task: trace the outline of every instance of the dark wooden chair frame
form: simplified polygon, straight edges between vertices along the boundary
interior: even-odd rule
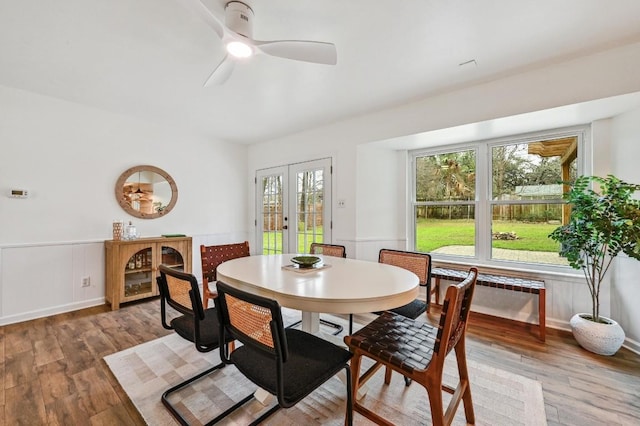
[[[224,262],[236,258],[250,256],[250,250],[248,240],[244,242],[209,246],[201,245],[200,249],[202,270],[203,304],[206,309],[210,300],[214,300],[217,296],[217,292],[213,289],[209,287],[209,283],[217,283],[217,267]]]
[[[344,337],[345,342],[354,355],[351,361],[353,407],[356,412],[381,425],[393,424],[355,400],[359,387],[363,384],[381,367],[385,366],[385,383],[390,384],[391,371],[395,371],[425,387],[430,404],[433,425],[439,426],[451,424],[459,403],[463,401],[467,424],[473,424],[475,419],[466,360],[465,338],[469,312],[478,273],[476,268],[471,268],[466,279],[460,283],[448,287],[438,327],[386,311],[375,320],[353,335]],[[458,366],[459,382],[455,389],[443,384],[442,378],[445,359],[451,350],[455,351]],[[360,371],[362,356],[375,360],[375,364],[360,376]],[[442,394],[443,390],[453,395],[445,412]],[[415,348],[415,341],[418,337],[423,339],[419,352]]]

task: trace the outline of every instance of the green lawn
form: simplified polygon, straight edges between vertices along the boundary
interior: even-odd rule
[[[315,230],[307,230],[306,239],[305,243],[305,234],[298,234],[298,245],[297,249],[288,251],[291,252],[303,253],[308,252],[310,245],[313,240],[313,234],[315,231],[315,242],[323,243],[323,230],[321,226],[317,226]],[[282,231],[263,232],[263,248],[269,247],[269,241],[271,241],[271,246],[274,246],[274,238],[277,242],[277,248],[280,252],[282,248]]]
[[[429,252],[441,247],[457,245],[464,246],[473,246],[475,242],[475,228],[473,220],[453,220],[419,219],[417,225],[417,251]],[[530,223],[511,221],[494,221],[494,227],[493,232],[515,232],[519,239],[515,240],[493,240],[493,247],[514,250],[526,250],[548,252],[558,252],[558,244],[548,238],[548,235],[558,226],[553,224],[539,223]],[[296,251],[301,253],[308,251],[313,231],[308,231],[306,244],[302,233],[298,235],[298,247]],[[271,232],[271,242],[276,237],[278,249],[282,248],[282,232]],[[322,242],[322,227],[316,227],[316,242]],[[267,232],[263,236],[263,247],[268,247]]]
[[[454,245],[471,246],[475,244],[475,228],[473,220],[453,220],[419,219],[417,225],[417,233],[416,237],[417,247],[419,251],[429,252],[441,247]],[[542,223],[530,223],[511,221],[494,221],[494,228],[491,232],[515,232],[518,237],[518,240],[493,240],[493,247],[514,250],[526,250],[548,252],[558,252],[558,244],[547,237],[558,225]]]
[[[453,245],[472,246],[475,244],[475,228],[473,220],[443,220],[419,219],[417,223],[416,236],[416,242],[417,250],[423,252],[430,252],[440,247]]]

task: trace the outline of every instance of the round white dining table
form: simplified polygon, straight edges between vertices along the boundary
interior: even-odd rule
[[[419,281],[417,276],[409,271],[395,266],[368,261],[319,255],[323,267],[311,270],[293,270],[291,260],[297,254],[283,254],[279,255],[257,255],[228,260],[217,267],[217,279],[242,290],[279,301],[281,306],[302,311],[302,329],[309,332],[319,333],[319,312],[342,314],[373,312],[399,307],[411,302],[418,296]]]

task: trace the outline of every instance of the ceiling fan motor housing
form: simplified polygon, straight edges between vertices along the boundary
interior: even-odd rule
[[[225,8],[225,23],[228,28],[236,33],[248,38],[253,39],[252,28],[252,24],[254,16],[253,10],[247,4],[237,1],[230,1]]]

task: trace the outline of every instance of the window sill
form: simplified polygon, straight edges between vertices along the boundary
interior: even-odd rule
[[[450,257],[444,256],[432,255],[432,259],[433,267],[463,269],[475,266],[483,273],[512,276],[532,279],[562,281],[583,281],[584,277],[581,271],[573,269],[567,266],[559,266],[540,264],[525,264],[513,262],[502,262],[498,261],[484,262],[471,258]]]

